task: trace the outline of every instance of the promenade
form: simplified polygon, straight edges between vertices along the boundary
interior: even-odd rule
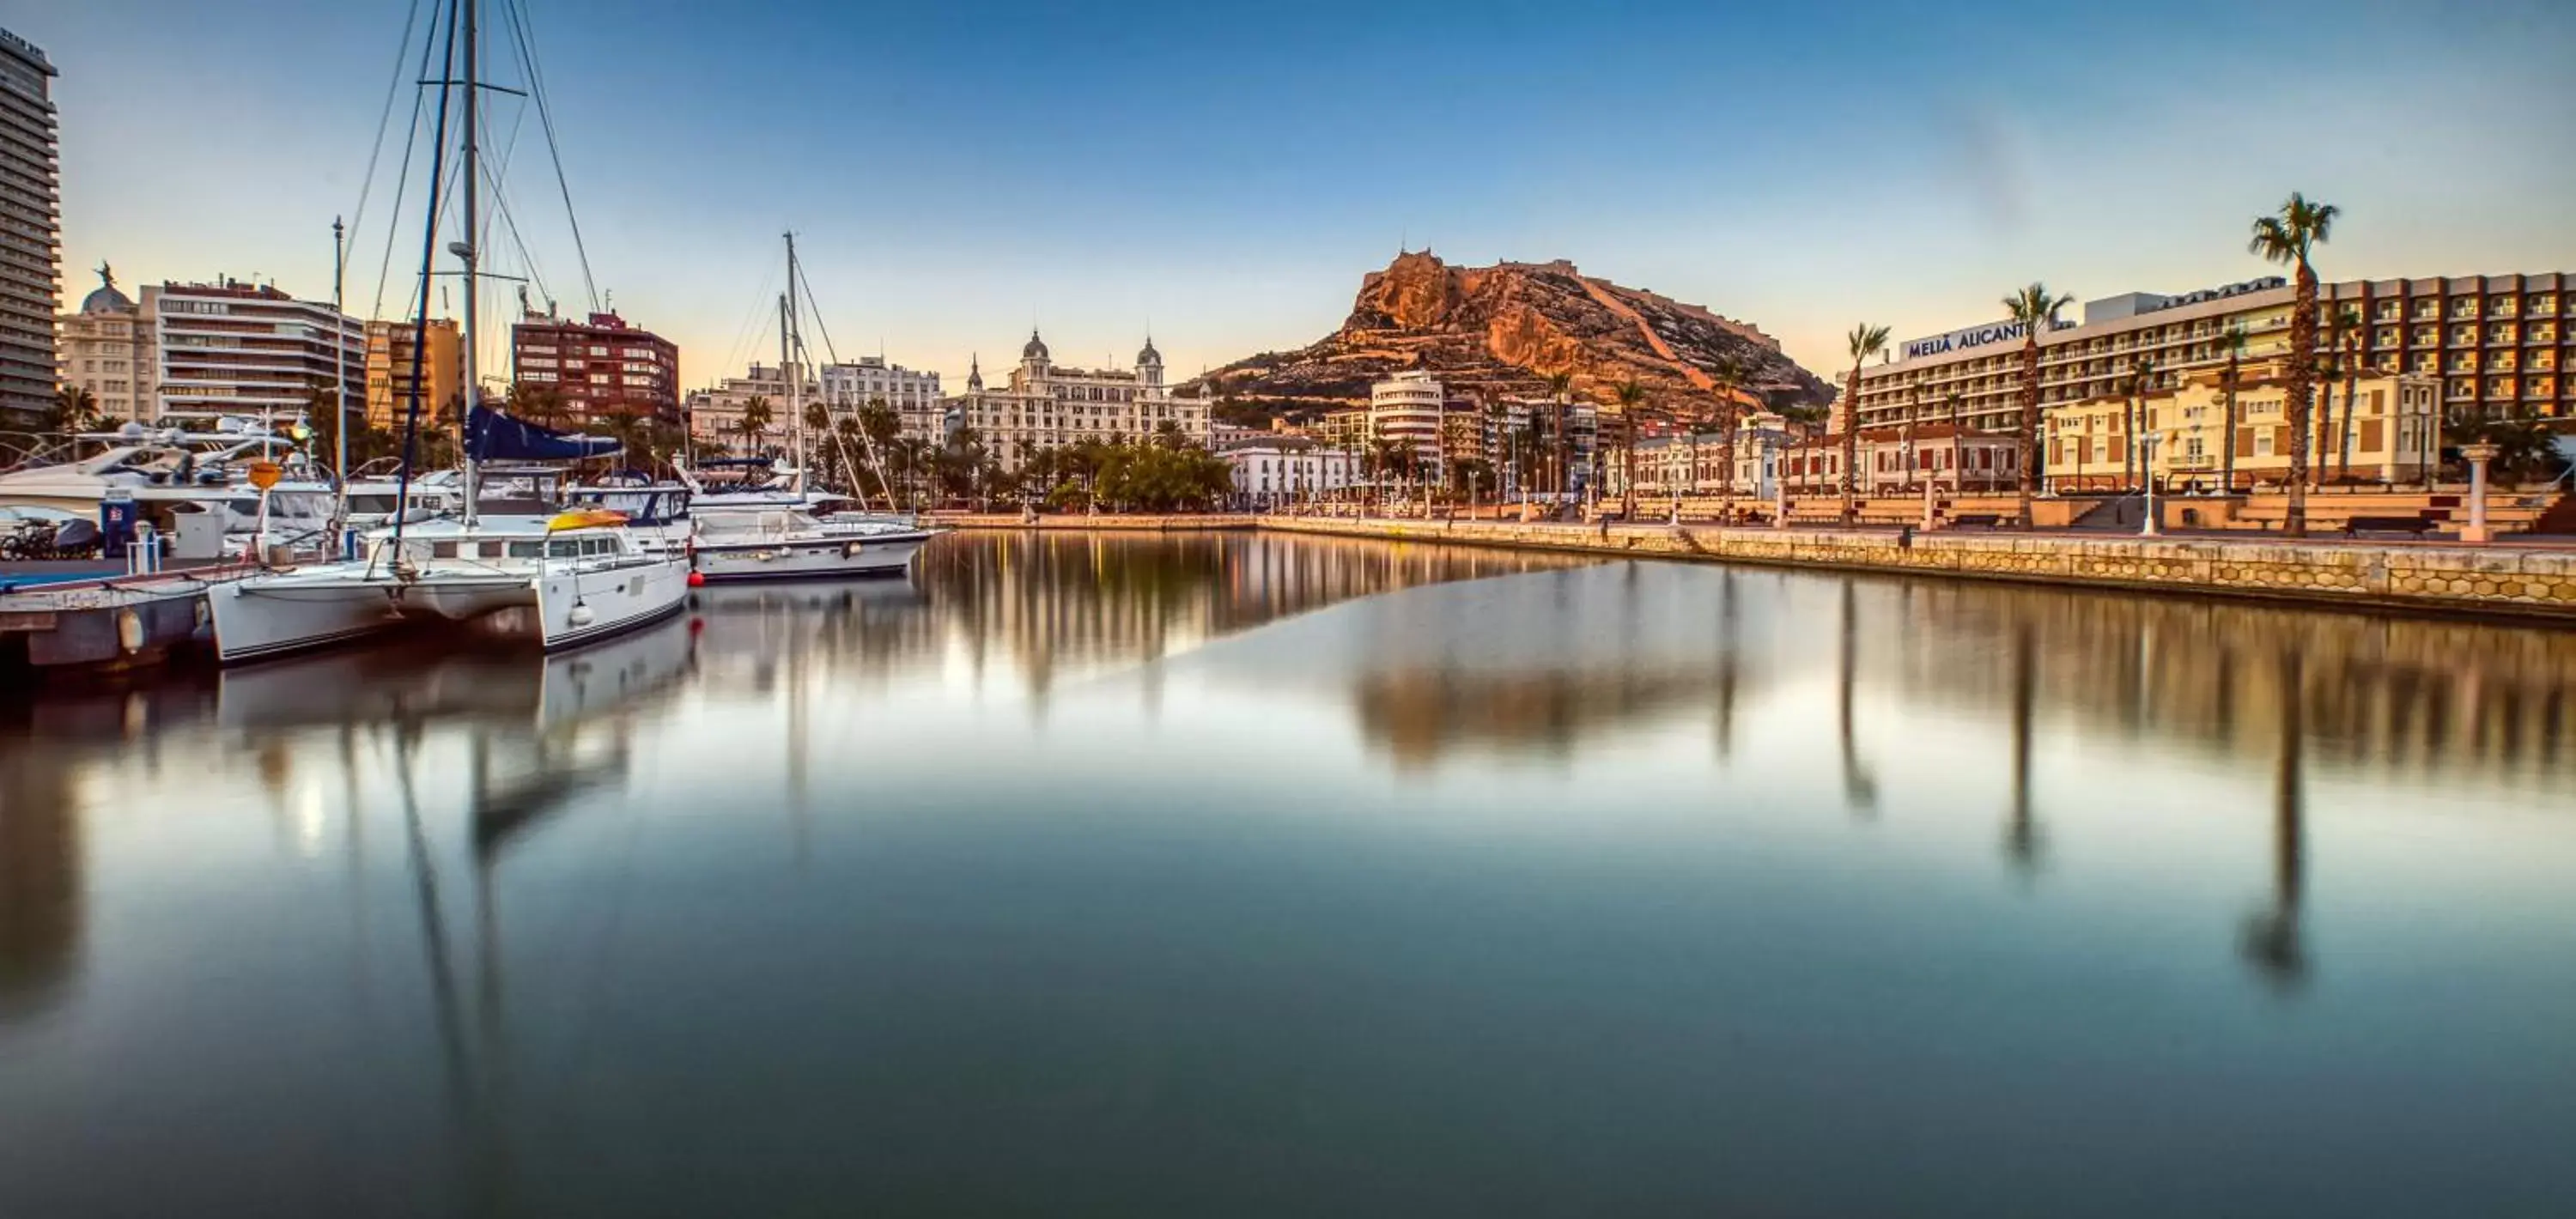
[[[1260,528],[1288,532],[1616,555],[1932,575],[2507,618],[2576,624],[2576,549],[2527,545],[2476,547],[2430,543],[2193,536],[2154,539],[2096,533],[1959,530],[1925,533],[1883,529],[1728,527],[1686,524],[1595,524],[1280,516],[1259,517]]]

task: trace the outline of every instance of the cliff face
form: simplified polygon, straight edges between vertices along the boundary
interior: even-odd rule
[[[1576,395],[1601,401],[1618,382],[1634,378],[1664,410],[1690,412],[1715,406],[1709,370],[1728,356],[1746,368],[1745,392],[1776,407],[1821,405],[1832,397],[1827,384],[1783,355],[1776,342],[1751,326],[1659,295],[1584,276],[1568,261],[1455,268],[1425,252],[1405,254],[1365,278],[1350,314],[1338,330],[1304,350],[1258,355],[1209,374],[1221,395],[1294,409],[1366,402],[1370,383],[1405,368],[1428,368],[1451,390],[1487,398],[1543,395],[1550,373],[1570,372]]]

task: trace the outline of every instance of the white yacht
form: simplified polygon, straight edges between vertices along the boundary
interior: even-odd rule
[[[347,525],[362,532],[390,525],[398,514],[408,520],[462,514],[463,492],[460,472],[452,470],[431,471],[412,478],[405,488],[397,465],[392,472],[373,472],[364,468],[353,473],[345,488]]]
[[[129,433],[82,438],[112,443],[85,458],[0,472],[0,507],[51,509],[98,521],[102,505],[113,496],[132,500],[138,515],[171,541],[170,558],[208,560],[257,553],[263,531],[269,543],[318,554],[326,545],[335,495],[330,485],[308,475],[279,481],[265,495],[246,483],[234,480],[245,456],[288,443],[275,437],[246,439],[175,433],[151,435],[132,428]],[[217,449],[203,447],[208,440],[228,440]]]
[[[703,507],[694,502],[689,509],[695,532],[691,544],[695,571],[708,582],[762,579],[813,579],[841,576],[903,573],[936,531],[877,521],[825,521],[788,507]]]
[[[533,610],[534,633],[547,649],[569,647],[645,625],[679,612],[686,603],[689,565],[683,556],[647,553],[619,514],[595,509],[546,517],[503,516],[406,524],[372,537],[367,558],[288,570],[222,585],[207,594],[218,657],[227,664],[336,644],[424,621],[465,622],[517,609]]]

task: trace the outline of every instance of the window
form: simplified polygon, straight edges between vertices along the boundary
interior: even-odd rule
[[[2274,455],[2275,436],[2273,428],[2257,428],[2255,432],[2256,449],[2254,455],[2266,457]]]

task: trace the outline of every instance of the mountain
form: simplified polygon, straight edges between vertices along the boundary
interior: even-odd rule
[[[1671,298],[1584,275],[1568,261],[1453,268],[1427,251],[1406,253],[1364,279],[1351,312],[1338,330],[1302,350],[1265,353],[1215,370],[1194,384],[1218,396],[1270,411],[1298,412],[1367,402],[1371,383],[1408,367],[1430,369],[1449,390],[1483,398],[1545,395],[1547,374],[1571,370],[1576,396],[1604,402],[1615,384],[1633,377],[1664,410],[1692,413],[1714,406],[1709,373],[1724,356],[1739,360],[1747,371],[1744,389],[1774,407],[1819,406],[1834,396],[1827,383],[1783,355],[1777,342],[1753,326]]]

